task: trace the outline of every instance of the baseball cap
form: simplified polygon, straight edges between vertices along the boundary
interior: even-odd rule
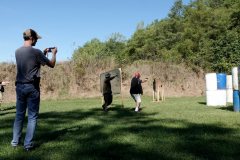
[[[41,39],[42,37],[37,34],[37,32],[31,29],[27,29],[23,34],[23,38],[33,37],[36,38]]]
[[[142,76],[138,73],[136,73],[135,76],[137,76],[141,77]]]
[[[110,77],[111,74],[110,73],[106,73],[105,76],[106,78]]]

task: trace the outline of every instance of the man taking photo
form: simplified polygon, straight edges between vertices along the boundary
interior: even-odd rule
[[[27,29],[23,34],[24,41],[24,45],[15,51],[16,62],[17,66],[16,87],[17,102],[16,103],[16,113],[13,130],[13,139],[11,143],[14,148],[23,144],[21,142],[21,137],[23,125],[24,117],[25,119],[26,108],[28,108],[28,118],[27,129],[24,142],[24,147],[25,151],[29,151],[33,150],[33,142],[35,129],[36,127],[39,110],[40,100],[40,90],[39,86],[40,80],[40,67],[46,65],[52,68],[54,68],[56,60],[57,47],[51,49],[52,55],[51,61],[45,56],[48,52],[48,47],[42,52],[41,50],[33,48],[32,46],[35,46],[38,40],[42,38],[42,37],[38,35],[35,31],[31,29]]]

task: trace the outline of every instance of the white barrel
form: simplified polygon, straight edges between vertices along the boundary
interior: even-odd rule
[[[227,102],[233,103],[233,89],[228,89],[226,90],[227,98]]]
[[[226,84],[226,89],[232,89],[233,88],[232,85],[232,75],[227,75],[227,77],[226,81],[227,79]]]
[[[217,106],[218,104],[217,90],[215,91],[206,91],[206,102],[207,106]]]
[[[232,82],[233,90],[239,90],[238,85],[238,67],[233,67],[232,70]]]
[[[216,73],[206,73],[205,75],[206,87],[206,91],[213,91],[217,90],[217,78]]]
[[[240,68],[240,62],[238,65],[238,87],[240,87],[240,83],[239,85],[240,79],[239,81],[240,75],[239,76],[240,72],[240,70],[239,72]],[[239,88],[238,89],[239,91]],[[240,110],[239,109],[239,111],[240,111]]]
[[[226,98],[227,100],[226,94],[226,90],[217,90],[217,98],[218,106],[226,106]]]

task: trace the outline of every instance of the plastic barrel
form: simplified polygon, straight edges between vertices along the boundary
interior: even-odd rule
[[[206,87],[206,91],[213,91],[217,90],[217,80],[216,73],[206,73],[205,75]]]
[[[233,90],[239,90],[238,85],[238,67],[233,67],[232,70],[232,80]]]
[[[219,73],[215,74],[217,75],[217,89],[220,90],[225,90],[226,88],[226,74],[224,73]]]
[[[217,90],[215,91],[206,91],[206,102],[207,106],[217,106],[218,104]]]
[[[226,95],[226,90],[217,90],[217,105],[220,106],[226,106],[226,98],[227,100]]]
[[[227,75],[226,88],[227,89],[232,89],[232,75]]]
[[[227,96],[227,102],[233,103],[233,90],[232,89],[228,89],[226,90],[227,94],[226,92]]]
[[[233,90],[233,108],[235,112],[239,112],[239,90]]]
[[[240,79],[240,75],[239,74],[240,74],[239,69],[240,71],[240,64],[238,64],[238,83],[240,82],[239,77]],[[239,84],[238,85],[238,87],[240,87]],[[238,89],[239,91],[239,88]]]

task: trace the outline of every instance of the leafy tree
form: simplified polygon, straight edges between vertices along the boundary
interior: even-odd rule
[[[184,8],[183,7],[182,0],[177,0],[173,3],[175,4],[171,7],[170,11],[172,11],[168,14],[169,18],[183,18],[183,14]]]
[[[124,36],[118,33],[114,33],[109,37],[107,41],[103,42],[95,38],[85,44],[74,51],[72,59],[83,64],[92,64],[97,62],[95,61],[107,60],[111,57],[115,59],[117,63],[126,63],[129,59],[130,62],[140,60],[152,60],[156,61],[160,60],[170,62],[180,63],[184,62],[194,68],[195,66],[200,67],[208,71],[225,72],[229,73],[232,66],[236,66],[240,59],[239,57],[240,49],[239,43],[240,41],[240,0],[190,0],[189,5],[183,5],[181,0],[176,0],[171,8],[168,16],[160,21],[156,19],[152,23],[145,26],[143,21],[137,24],[136,30],[133,34],[130,39],[126,40]]]
[[[118,33],[113,33],[108,39],[108,41],[104,42],[104,45],[105,49],[104,49],[107,56],[112,56],[116,58],[114,59],[118,60],[116,61],[120,63],[124,61],[125,61],[125,57],[124,50],[126,47],[126,38],[122,35]]]
[[[214,9],[221,8],[223,5],[225,0],[206,0],[205,3],[208,7],[210,7]]]
[[[100,40],[96,38],[93,38],[90,42],[86,42],[83,46],[84,47],[79,47],[78,49],[74,51],[72,59],[74,60],[78,60],[86,57],[94,57],[96,59],[100,59],[104,57],[104,52],[103,52],[104,47],[102,42],[100,42]]]
[[[220,36],[218,40],[212,45],[214,45],[213,50],[214,48],[215,57],[213,65],[215,71],[216,70],[222,72],[232,73],[231,72],[231,67],[237,66],[240,61],[240,46],[239,41],[240,43],[240,38],[239,34],[235,31],[234,30],[232,31],[226,31],[226,33],[224,35]]]

